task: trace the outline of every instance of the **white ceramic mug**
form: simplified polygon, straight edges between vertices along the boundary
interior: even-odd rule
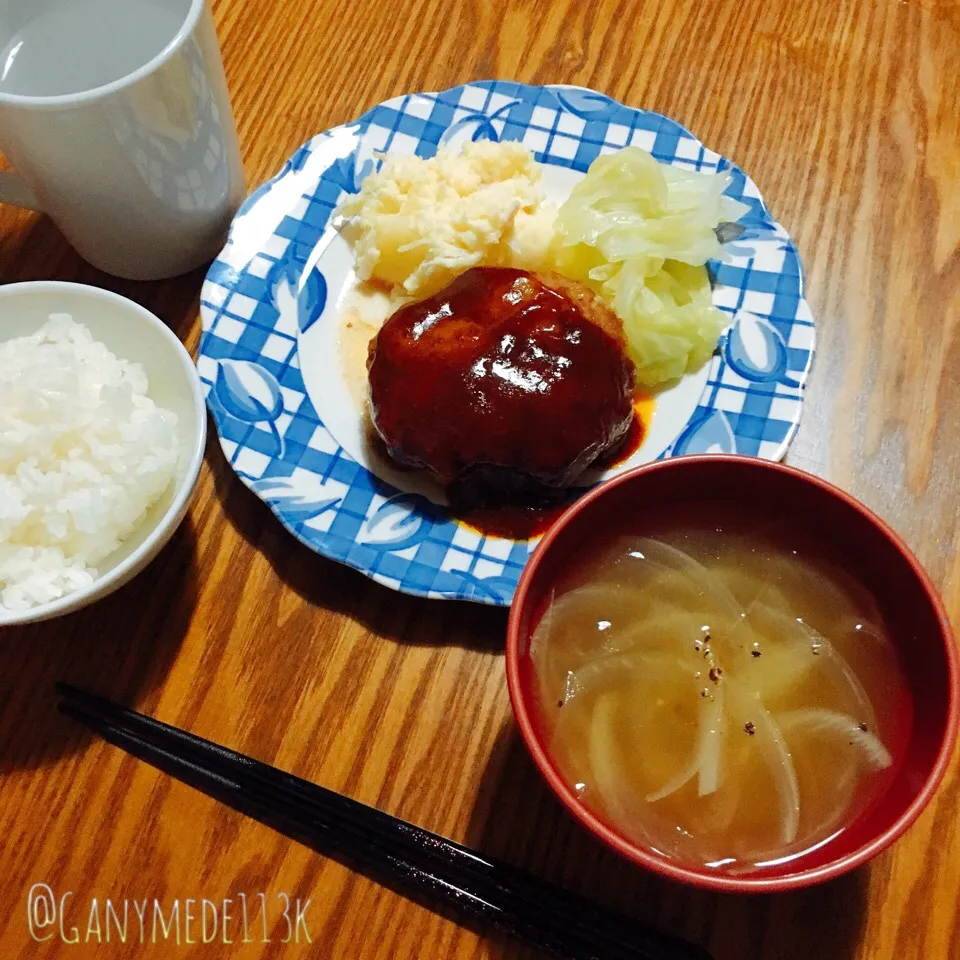
[[[89,262],[110,274],[133,279],[156,279],[181,274],[214,257],[223,244],[229,224],[244,195],[243,170],[213,19],[205,0],[0,0],[0,148],[16,171],[0,173],[0,201],[35,208],[50,215],[76,250]]]

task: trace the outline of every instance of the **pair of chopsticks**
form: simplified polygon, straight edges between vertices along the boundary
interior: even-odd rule
[[[58,683],[59,710],[117,746],[216,799],[353,868],[428,907],[474,926],[489,926],[571,960],[708,960],[710,955],[698,947],[660,933],[635,920],[364,804],[74,687]]]

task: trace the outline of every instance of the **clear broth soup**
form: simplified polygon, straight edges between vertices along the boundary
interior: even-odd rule
[[[797,859],[831,841],[885,792],[907,741],[910,711],[905,678],[882,616],[872,596],[823,551],[792,527],[770,524],[757,530],[714,506],[627,534],[579,563],[550,599],[532,638],[531,653],[539,688],[542,724],[555,762],[584,805],[618,832],[671,858],[736,874]]]

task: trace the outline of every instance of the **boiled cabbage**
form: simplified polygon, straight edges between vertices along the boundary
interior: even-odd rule
[[[559,211],[551,254],[557,271],[590,285],[621,318],[640,384],[652,387],[699,368],[711,355],[728,320],[713,304],[705,263],[723,252],[715,230],[721,222],[736,221],[748,208],[723,194],[730,181],[729,173],[703,174],[662,164],[639,147],[630,147],[597,159]]]

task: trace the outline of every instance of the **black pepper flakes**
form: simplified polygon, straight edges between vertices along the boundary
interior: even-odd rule
[[[754,723],[749,721],[744,724],[744,729],[747,734],[751,736],[755,735],[756,729]]]
[[[562,699],[559,699],[557,703],[558,708],[562,708],[564,706],[564,702],[566,702]]]
[[[759,658],[761,655],[761,651],[759,650],[752,650],[751,652],[751,656],[755,658]]]
[[[863,722],[862,722],[858,724],[858,729],[863,732],[868,732],[868,727],[867,723]]]
[[[703,688],[700,693],[700,697],[706,698],[708,695],[708,690],[707,688]]]
[[[711,667],[709,673],[709,677],[711,681],[715,684],[719,684],[721,677],[723,672],[721,668],[717,667]]]

